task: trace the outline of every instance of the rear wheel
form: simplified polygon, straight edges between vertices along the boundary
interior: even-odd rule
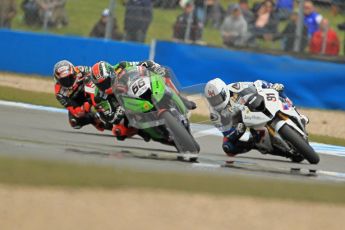
[[[167,111],[163,113],[162,112],[161,117],[165,120],[165,124],[173,138],[177,148],[180,152],[184,152],[197,153],[201,150],[198,144],[192,136],[181,123],[176,120],[170,112]]]
[[[304,157],[309,163],[314,164],[318,164],[320,160],[319,156],[316,153],[306,140],[301,137],[298,133],[289,126],[285,124],[279,131],[279,132],[283,139],[290,143],[296,150],[296,151]]]

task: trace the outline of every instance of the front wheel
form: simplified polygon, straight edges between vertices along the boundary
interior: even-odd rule
[[[297,152],[303,156],[310,164],[318,164],[320,160],[319,156],[318,155],[305,139],[304,139],[293,129],[289,126],[285,124],[279,131],[279,133],[282,137],[282,138],[288,142],[295,148]]]
[[[170,133],[173,137],[174,141],[179,152],[184,152],[197,153],[201,150],[198,144],[192,136],[181,123],[176,120],[170,112],[167,111],[163,113],[162,112],[161,117],[165,120],[165,124]]]

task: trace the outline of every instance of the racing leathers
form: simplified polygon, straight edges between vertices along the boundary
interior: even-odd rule
[[[101,116],[102,119],[109,123],[113,124],[113,133],[117,138],[119,140],[123,140],[136,134],[140,135],[145,141],[149,141],[149,137],[143,135],[140,131],[130,127],[122,106],[118,103],[111,86],[110,82],[106,80],[111,76],[117,77],[125,71],[130,68],[138,66],[145,68],[155,73],[165,76],[165,83],[174,90],[179,95],[178,91],[172,82],[166,69],[153,61],[133,62],[122,61],[114,66],[111,66],[105,62],[96,63],[92,68],[92,77],[95,84],[103,87],[103,89],[97,88],[92,98],[93,104]],[[195,109],[196,107],[195,103],[181,97],[187,108],[191,109]]]
[[[220,111],[216,111],[211,107],[210,119],[214,123],[216,127],[222,127],[222,132],[224,137],[222,147],[225,153],[229,156],[234,156],[238,154],[247,152],[255,147],[255,133],[251,139],[245,141],[241,141],[240,139],[246,131],[247,128],[245,126],[242,122],[242,118],[241,111],[244,105],[238,102],[241,100],[239,99],[244,97],[246,94],[245,88],[246,89],[253,86],[254,82],[238,82],[227,85],[227,89],[229,90],[230,94],[230,99],[228,103],[225,108]],[[279,92],[279,96],[288,104],[293,107],[291,100],[285,95],[284,90],[284,85],[277,83],[274,84],[259,80],[255,82],[261,84],[262,88],[272,88]],[[308,121],[307,118],[301,114],[301,119],[305,121],[305,125]]]
[[[84,126],[89,124],[93,124],[98,130],[103,131],[103,124],[98,118],[96,114],[91,112],[91,104],[89,96],[85,93],[84,88],[85,83],[87,82],[90,75],[91,71],[90,67],[86,66],[74,66],[74,71],[76,79],[75,83],[70,87],[64,87],[58,82],[56,82],[55,87],[55,95],[60,104],[65,107],[68,111],[68,116],[70,125],[75,129],[79,129]]]
[[[129,129],[122,124],[126,123],[124,111],[122,107],[117,101],[116,97],[112,92],[111,88],[104,91],[101,90],[91,82],[90,82],[85,86],[85,90],[90,96],[92,104],[96,110],[101,119],[104,123],[106,129],[112,130],[114,134],[118,140],[124,140],[127,136],[132,136],[136,133],[131,129]],[[119,130],[121,131],[119,134]]]

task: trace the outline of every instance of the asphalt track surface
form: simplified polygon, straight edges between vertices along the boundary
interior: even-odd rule
[[[223,152],[221,148],[222,137],[212,135],[198,135],[196,139],[201,147],[198,163],[185,162],[176,160],[176,152],[175,148],[154,142],[146,142],[139,137],[135,137],[124,141],[116,141],[110,131],[99,132],[91,126],[74,131],[68,124],[66,114],[6,106],[0,105],[0,155],[9,155],[21,158],[43,159],[101,165],[108,165],[116,167],[124,167],[137,170],[145,170],[161,172],[202,173],[232,175],[244,175],[254,177],[267,177],[281,179],[296,180],[345,182],[345,157],[320,154],[321,162],[316,166],[312,166],[305,162],[301,164],[294,164],[284,158],[260,154],[257,150],[235,157],[233,163],[226,163],[229,159]],[[200,131],[198,127],[192,126],[192,130],[197,133]],[[317,171],[311,173],[310,169]]]

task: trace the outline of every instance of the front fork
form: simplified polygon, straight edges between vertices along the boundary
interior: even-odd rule
[[[278,141],[281,146],[277,145],[276,147],[277,147],[285,151],[288,151],[289,153],[293,153],[293,150],[288,144],[285,140],[283,140],[279,134],[279,130],[285,125],[289,125],[290,126],[300,133],[301,135],[304,139],[309,139],[304,130],[300,130],[302,129],[292,121],[288,116],[284,114],[279,112],[276,117],[271,123],[266,125],[265,127],[266,127],[269,133],[272,138]]]

